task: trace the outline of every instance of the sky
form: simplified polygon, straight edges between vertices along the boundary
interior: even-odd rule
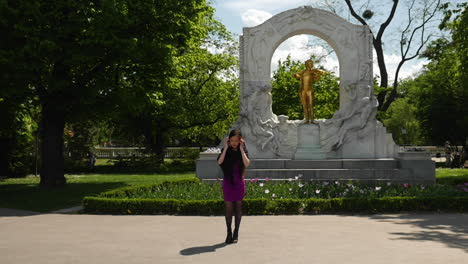
[[[306,5],[325,8],[323,4],[334,0],[212,0],[212,4],[216,11],[215,16],[219,20],[226,26],[229,31],[237,35],[242,35],[242,27],[251,27],[256,26],[264,22],[273,16],[284,11]],[[272,72],[277,69],[277,63],[279,59],[285,60],[289,53],[294,60],[305,61],[313,53],[317,55],[325,56],[320,65],[327,69],[333,71],[337,74],[339,71],[339,66],[337,56],[333,52],[327,56],[328,52],[333,49],[317,37],[309,35],[298,35],[290,38],[281,44],[274,53],[271,66]],[[401,0],[394,18],[384,35],[384,54],[390,81],[393,80],[397,66],[401,59],[399,47],[399,33],[406,20],[408,13],[404,0]],[[380,25],[386,17],[392,1],[388,0],[369,0],[365,1],[360,1],[369,4],[363,9],[368,8],[374,11],[376,15],[367,23],[371,24]],[[400,72],[399,79],[414,76],[419,72],[427,61],[423,59],[415,59],[405,63]],[[379,73],[379,69],[377,65],[375,51],[374,53],[374,75]],[[437,29],[438,22],[433,25],[432,33],[436,35],[442,34]],[[356,24],[360,24],[349,15],[344,18]],[[354,4],[356,1],[352,1],[356,10],[360,6]],[[461,0],[449,1],[452,2],[462,2]],[[346,11],[341,13],[346,15]]]

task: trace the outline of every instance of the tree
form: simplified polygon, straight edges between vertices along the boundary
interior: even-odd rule
[[[392,134],[393,138],[397,144],[402,145],[420,145],[424,143],[421,136],[421,129],[419,120],[416,115],[417,110],[415,106],[409,102],[409,98],[398,98],[390,107],[386,113],[386,118],[382,119],[385,126]]]
[[[145,76],[146,85],[138,88],[156,91],[166,82],[168,71],[172,64],[172,57],[187,45],[187,41],[203,31],[200,27],[201,14],[210,10],[204,0],[158,1],[150,0],[131,1],[127,0],[59,1],[44,1],[30,0],[10,1],[0,1],[0,30],[2,34],[2,41],[0,51],[0,61],[2,65],[2,89],[6,90],[3,94],[33,97],[37,97],[41,108],[41,143],[42,155],[41,186],[51,187],[64,185],[66,181],[63,170],[63,134],[65,122],[84,116],[92,117],[119,107],[134,95],[132,86],[125,81],[135,75]]]
[[[441,24],[441,29],[450,29],[453,37],[452,39],[439,39],[431,43],[428,48],[424,51],[422,56],[430,60],[423,73],[415,79],[410,90],[410,96],[411,100],[417,107],[417,114],[420,119],[424,134],[427,140],[433,144],[437,144],[442,145],[445,140],[449,140],[458,144],[462,144],[466,141],[468,133],[468,109],[465,104],[468,100],[468,90],[466,84],[468,80],[466,47],[468,42],[468,4],[463,4],[453,10],[447,9],[447,16]],[[459,13],[453,20],[450,20],[452,14]],[[447,4],[444,8],[448,8]]]
[[[213,139],[223,136],[237,117],[239,106],[239,88],[236,70],[238,65],[237,52],[237,44],[225,27],[213,18],[213,13],[207,13],[202,24],[205,30],[204,34],[190,40],[188,45],[184,52],[174,57],[174,66],[168,70],[166,82],[158,87],[157,92],[147,93],[141,89],[141,96],[136,97],[138,102],[126,105],[130,108],[122,108],[120,112],[121,129],[127,131],[130,136],[136,138],[143,136],[145,144],[155,156],[154,162],[160,164],[164,162],[164,148],[171,141],[171,137],[186,141],[197,142]],[[131,77],[132,86],[137,87],[146,85],[143,77],[136,75]]]
[[[396,70],[391,89],[382,89],[377,96],[379,103],[379,110],[386,111],[397,97],[399,79],[399,73],[404,63],[418,57],[423,47],[430,41],[433,36],[427,33],[427,29],[433,20],[439,8],[441,0],[422,1],[421,6],[417,8],[418,4],[417,0],[410,0],[407,11],[407,21],[400,33],[399,42],[401,59]],[[384,54],[384,48],[383,37],[386,30],[395,16],[400,0],[393,0],[392,8],[388,11],[388,15],[385,20],[378,28],[378,30],[373,30],[371,25],[365,22],[373,17],[374,12],[370,9],[366,9],[361,16],[355,10],[350,0],[345,0],[350,13],[356,19],[363,25],[370,26],[373,36],[373,45],[376,52],[378,64],[380,72],[380,86],[384,88],[388,88],[388,74]]]
[[[288,56],[285,61],[278,60],[278,69],[273,73],[272,88],[272,99],[273,103],[272,108],[273,112],[278,115],[287,115],[292,120],[299,119],[303,119],[303,109],[298,95],[299,81],[292,77],[293,74],[305,69],[304,62],[291,60],[291,56]],[[322,68],[326,72],[322,76],[319,82],[315,83],[314,88],[315,100],[314,105],[315,119],[331,118],[336,110],[339,108],[339,87],[338,78],[331,73]],[[316,58],[312,56],[315,65],[319,64]]]

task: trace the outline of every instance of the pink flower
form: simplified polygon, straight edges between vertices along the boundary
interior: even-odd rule
[[[463,184],[466,186],[468,186],[468,182]]]
[[[254,183],[254,179],[249,179],[250,184],[251,183]]]
[[[406,188],[410,187],[409,186],[409,184],[406,183],[402,185],[405,187]]]
[[[271,180],[269,177],[266,177],[265,179],[267,182]]]
[[[465,188],[462,189],[466,192],[468,192],[468,188],[463,187]]]
[[[260,179],[257,178],[259,177],[255,178],[255,182],[256,182]]]

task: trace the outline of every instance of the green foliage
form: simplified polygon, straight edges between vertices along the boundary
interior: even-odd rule
[[[420,121],[423,135],[429,144],[443,145],[444,140],[449,140],[457,144],[462,144],[468,134],[468,109],[465,104],[468,99],[468,91],[465,86],[461,81],[458,53],[451,49],[445,51],[439,59],[431,61],[425,68],[425,71],[413,81],[409,83],[409,102],[413,104],[416,108],[416,116]]]
[[[2,122],[0,122],[0,175],[10,177],[21,177],[33,172],[36,147],[35,145],[36,141],[35,137],[38,133],[36,120],[38,110],[29,103],[17,104],[12,100],[0,101],[0,113],[2,113]]]
[[[96,120],[117,114],[117,109],[141,110],[144,105],[138,101],[151,96],[151,101],[159,105],[174,66],[174,58],[185,52],[191,42],[202,39],[206,36],[206,28],[203,24],[205,17],[214,11],[202,0],[161,1],[145,0],[137,1],[123,0],[63,1],[8,0],[0,2],[0,30],[2,34],[0,45],[0,65],[2,69],[1,77],[0,98],[21,103],[34,99],[35,106],[41,106],[42,113],[42,136],[51,140],[42,140],[42,149],[50,158],[43,158],[42,176],[46,185],[60,185],[64,183],[62,167],[61,135],[54,131],[62,130],[65,122],[74,122],[78,120]]]
[[[126,186],[148,184],[155,184],[159,182],[166,181],[186,179],[195,179],[194,173],[174,174],[123,174],[121,172],[118,174],[92,174],[66,175],[67,180],[67,184],[64,188],[50,189],[44,189],[39,186],[39,177],[30,176],[23,178],[14,178],[4,179],[0,178],[0,208],[12,208],[40,212],[47,212],[60,209],[73,207],[81,204],[83,197],[93,195],[97,195],[103,192]]]
[[[245,214],[287,214],[348,212],[357,213],[383,213],[407,211],[428,211],[467,212],[468,195],[460,195],[456,196],[445,193],[439,193],[444,195],[429,195],[398,197],[376,197],[367,193],[364,197],[321,198],[304,198],[300,199],[294,198],[285,199],[249,198],[243,201],[243,209]],[[174,214],[219,215],[223,213],[223,201],[219,199],[193,197],[189,199],[183,198],[183,192],[176,191],[174,196],[179,198],[172,198],[173,196],[166,198],[133,198],[149,191],[160,192],[165,188],[176,188],[181,187],[187,192],[190,185],[198,186],[203,184],[189,181],[182,181],[178,182],[166,182],[156,185],[146,186],[128,187],[104,193],[96,197],[87,197],[83,198],[84,211],[90,213],[144,214]]]
[[[466,212],[468,201],[467,188],[456,190],[449,186],[434,185],[428,186],[397,185],[372,187],[356,184],[325,183],[321,184],[303,183],[295,181],[283,184],[265,183],[252,183],[248,185],[247,196],[243,203],[243,209],[245,214],[289,214],[350,212],[357,213],[380,213],[410,211],[449,211]],[[223,213],[223,206],[221,186],[204,184],[195,179],[181,181],[165,182],[154,185],[145,185],[123,188],[107,192],[95,197],[84,197],[83,202],[85,212],[98,213],[141,214],[174,214],[219,215]],[[348,192],[349,196],[343,198],[343,192]],[[273,197],[272,192],[278,193]],[[289,193],[290,197],[286,197]]]
[[[213,18],[213,10],[202,15],[202,22],[203,30],[198,38],[191,39],[183,52],[174,55],[172,67],[165,69],[166,77],[162,83],[157,83],[159,87],[153,93],[144,93],[133,103],[127,108],[120,109],[119,121],[120,129],[130,137],[139,138],[143,137],[145,145],[154,153],[161,155],[164,148],[170,141],[183,141],[187,143],[195,142],[201,144],[212,141],[222,136],[225,132],[236,119],[239,106],[239,99],[238,79],[235,73],[238,62],[236,54],[237,50],[237,44],[225,27]],[[145,76],[135,76],[132,84],[141,82],[143,87]]]
[[[419,76],[414,79],[405,80],[399,84],[399,98],[392,104],[387,113],[379,113],[379,118],[390,131],[398,144],[408,144],[443,145],[446,140],[450,140],[454,144],[463,145],[467,139],[468,131],[468,109],[466,105],[468,98],[468,90],[466,86],[468,78],[466,63],[467,59],[465,50],[468,43],[468,34],[466,30],[468,23],[468,4],[463,4],[454,9],[448,9],[449,5],[444,5],[446,16],[440,25],[441,29],[451,30],[453,40],[442,38],[431,42],[421,56],[430,60]],[[402,129],[406,129],[406,134],[402,134]]]
[[[293,77],[293,74],[305,69],[304,63],[299,61],[293,61],[289,55],[285,61],[279,61],[278,68],[273,74],[272,87],[272,99],[273,103],[272,108],[273,112],[278,115],[288,115],[290,120],[303,119],[303,110],[298,93],[299,87],[299,81]],[[318,82],[314,85],[315,97],[315,101],[314,110],[316,119],[327,119],[332,117],[334,113],[339,107],[339,87],[338,78],[334,76],[331,72],[325,71],[325,73]]]
[[[399,98],[393,102],[387,112],[385,112],[385,118],[382,119],[384,125],[392,134],[393,138],[397,144],[402,145],[420,145],[424,142],[420,135],[421,133],[420,123],[416,116],[417,109],[414,105],[410,104],[408,98]]]

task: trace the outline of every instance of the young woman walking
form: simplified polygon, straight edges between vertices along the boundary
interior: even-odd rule
[[[240,130],[236,129],[231,131],[228,138],[226,139],[224,147],[218,157],[218,163],[222,169],[224,174],[223,187],[223,192],[225,204],[225,216],[227,231],[226,243],[237,243],[242,214],[242,201],[245,195],[245,183],[244,179],[245,175],[245,169],[250,165],[250,161],[248,157],[248,153]],[[235,228],[233,233],[232,231],[232,218],[234,209],[235,211]]]

